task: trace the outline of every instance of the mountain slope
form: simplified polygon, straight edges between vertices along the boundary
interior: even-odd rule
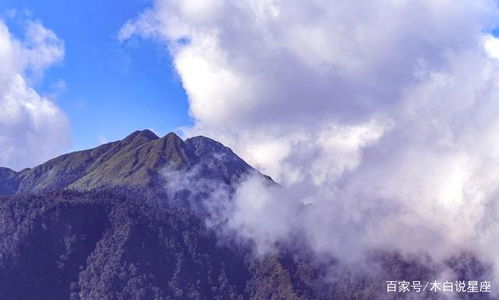
[[[164,183],[160,173],[166,168],[170,170],[185,170],[202,164],[206,170],[205,176],[221,176],[225,182],[230,182],[236,178],[254,170],[228,148],[219,143],[204,137],[196,137],[184,141],[172,132],[161,138],[148,130],[134,132],[123,140],[102,145],[93,149],[71,153],[60,156],[32,169],[27,169],[17,173],[8,169],[0,169],[0,195],[33,193],[65,189],[86,190],[124,186],[148,187],[153,189],[161,187]]]
[[[0,195],[6,195],[13,194],[17,191],[20,181],[18,174],[14,171],[10,169],[6,168],[0,168]]]
[[[396,294],[386,295],[383,284],[387,278],[402,278],[406,280],[432,280],[439,273],[429,259],[405,258],[399,255],[382,253],[372,258],[370,264],[376,268],[376,273],[346,268],[332,260],[316,260],[297,239],[291,244],[283,244],[275,254],[260,257],[255,256],[248,245],[221,241],[216,231],[208,227],[200,216],[187,209],[165,205],[164,199],[155,196],[149,197],[138,191],[118,189],[82,192],[64,191],[38,195],[19,195],[0,198],[0,299],[18,300],[115,299],[165,300],[170,299],[279,299],[399,299]],[[491,271],[470,256],[462,256],[449,262],[449,266],[459,274],[458,280],[488,280]],[[474,295],[462,295],[464,299],[491,299],[487,294]],[[421,299],[440,299],[437,294],[421,294]]]
[[[162,202],[136,194],[99,191],[82,193],[68,192],[47,194],[43,196],[24,195],[3,199],[0,209],[0,237],[0,299],[180,299],[238,299],[229,295],[242,295],[249,275],[240,254],[235,250],[218,245],[214,233],[206,229],[202,221],[186,211],[167,210]]]

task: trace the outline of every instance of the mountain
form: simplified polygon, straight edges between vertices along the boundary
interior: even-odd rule
[[[6,195],[13,194],[17,191],[19,184],[19,177],[17,173],[7,168],[0,168],[0,195]]]
[[[0,167],[0,213],[0,299],[10,300],[115,299],[275,299],[398,299],[399,295],[388,295],[384,289],[385,280],[435,280],[440,267],[427,258],[401,256],[396,253],[376,252],[368,260],[377,272],[365,272],[343,265],[331,256],[317,259],[299,236],[288,242],[277,245],[277,252],[264,256],[255,255],[250,242],[242,242],[229,234],[221,235],[218,227],[208,226],[204,214],[180,201],[198,188],[196,183],[207,180],[225,187],[234,187],[246,175],[259,173],[224,145],[205,137],[196,137],[184,140],[172,133],[160,138],[149,130],[135,132],[122,140],[102,145],[93,149],[66,154],[33,168],[17,172]],[[448,261],[446,265],[457,273],[460,280],[491,280],[490,267],[476,260],[473,255],[463,254]],[[179,182],[187,181],[173,197],[164,187],[179,184],[166,175],[173,171]],[[426,292],[421,297],[438,300],[439,295]],[[473,295],[460,295],[465,299],[478,299]],[[483,294],[479,294],[480,299],[489,299]]]
[[[236,155],[228,148],[217,142],[202,136],[191,138],[184,141],[172,132],[161,138],[148,130],[134,132],[122,140],[102,145],[93,149],[66,154],[51,160],[32,169],[26,169],[18,173],[8,169],[0,169],[0,195],[20,194],[44,192],[65,189],[84,191],[122,186],[127,187],[137,187],[160,188],[163,184],[160,174],[164,169],[175,170],[188,170],[194,166],[203,165],[207,176],[218,176],[222,180],[229,183],[254,169]]]

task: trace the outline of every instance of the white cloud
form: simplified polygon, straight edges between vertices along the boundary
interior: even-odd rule
[[[38,94],[32,86],[32,82],[41,77],[45,69],[62,60],[64,53],[64,46],[62,41],[51,31],[47,29],[39,22],[29,22],[26,28],[26,35],[24,40],[17,39],[11,34],[6,24],[0,20],[0,82],[0,153],[0,165],[17,169],[34,165],[53,157],[67,147],[69,140],[69,122],[62,110],[51,100]]]
[[[499,39],[491,35],[488,35],[484,37],[483,44],[485,50],[490,57],[494,58],[499,59]]]
[[[126,39],[136,34],[166,42],[189,98],[191,114],[197,122],[189,133],[203,133],[224,142],[250,162],[282,183],[285,188],[279,192],[251,180],[241,187],[228,223],[266,249],[275,241],[286,237],[291,230],[302,230],[318,252],[328,251],[348,257],[367,248],[381,246],[410,251],[429,251],[436,256],[446,255],[451,250],[470,248],[486,252],[494,248],[492,238],[499,227],[495,217],[499,176],[499,68],[496,39],[488,34],[496,25],[498,10],[496,2],[487,0],[367,1],[301,1],[297,0],[211,1],[199,6],[188,1],[156,0],[154,7],[123,27],[119,38]],[[488,258],[499,261],[498,256],[490,251]]]

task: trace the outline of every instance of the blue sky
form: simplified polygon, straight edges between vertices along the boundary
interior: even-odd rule
[[[36,90],[43,95],[57,94],[56,101],[70,119],[72,138],[72,150],[90,148],[106,140],[110,141],[118,139],[137,129],[150,128],[161,134],[174,130],[179,127],[191,124],[188,114],[188,104],[179,79],[173,70],[171,59],[161,45],[148,40],[136,39],[121,43],[116,39],[117,34],[126,21],[135,17],[150,4],[147,0],[87,0],[83,1],[49,0],[40,1],[30,0],[1,0],[0,5],[0,16],[5,20],[14,36],[22,37],[24,22],[28,19],[40,20],[43,25],[56,33],[58,37],[64,41],[66,50],[64,61],[60,64],[47,70],[42,80],[35,85]]]

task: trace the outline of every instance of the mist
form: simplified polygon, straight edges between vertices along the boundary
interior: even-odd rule
[[[494,1],[347,1],[202,1],[156,0],[154,5],[122,28],[119,38],[124,41],[138,36],[158,40],[173,58],[178,75],[189,98],[190,112],[195,122],[193,127],[184,129],[186,136],[201,134],[212,137],[229,146],[249,163],[273,178],[280,185],[270,185],[258,175],[249,177],[232,193],[217,196],[217,218],[241,239],[252,241],[259,254],[272,252],[276,244],[299,232],[317,255],[333,255],[344,261],[353,262],[360,260],[373,248],[409,254],[429,254],[436,262],[462,252],[470,251],[485,261],[498,263],[496,236],[498,232],[499,140],[499,41],[494,35],[499,9]]]

